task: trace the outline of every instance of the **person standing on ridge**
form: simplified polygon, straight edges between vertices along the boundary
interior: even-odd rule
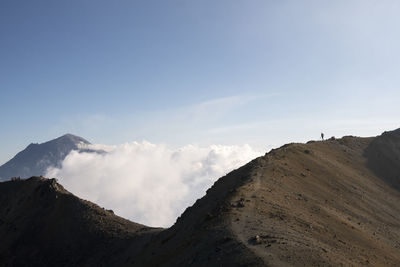
[[[321,133],[321,139],[324,140],[324,133]]]

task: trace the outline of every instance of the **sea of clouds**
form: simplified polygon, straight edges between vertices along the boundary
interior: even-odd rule
[[[154,144],[147,142],[133,142],[115,146],[99,145],[86,145],[83,149],[97,150],[101,153],[72,151],[62,163],[61,168],[49,168],[46,177],[57,177],[62,185],[68,190],[78,196],[96,203],[106,208],[111,209],[118,215],[149,226],[162,227],[170,227],[182,212],[199,198],[205,195],[206,190],[219,178],[262,154],[248,145],[236,146],[214,145],[203,147],[195,145],[189,145],[174,149],[162,144]]]

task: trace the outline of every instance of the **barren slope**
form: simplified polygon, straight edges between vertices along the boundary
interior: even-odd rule
[[[347,137],[340,140],[302,144],[290,144],[259,159],[259,166],[251,182],[239,188],[234,200],[243,199],[244,207],[235,209],[230,215],[232,228],[238,238],[259,256],[269,265],[294,265],[299,266],[322,265],[373,265],[398,266],[400,262],[400,194],[386,184],[367,168],[367,159],[363,157],[364,151],[372,139]]]

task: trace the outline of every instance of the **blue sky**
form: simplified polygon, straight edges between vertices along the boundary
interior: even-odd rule
[[[6,0],[0,2],[0,165],[31,142],[43,142],[69,132],[82,136],[96,143],[115,144],[136,140],[144,140],[178,146],[190,143],[203,144],[249,144],[264,150],[288,142],[316,139],[323,130],[328,136],[355,135],[368,136],[399,127],[400,109],[400,51],[400,3],[396,1],[241,1],[237,0],[111,1],[94,0],[74,1],[17,1]]]

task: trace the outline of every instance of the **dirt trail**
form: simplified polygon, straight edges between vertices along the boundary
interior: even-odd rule
[[[262,189],[262,181],[263,173],[267,167],[264,166],[260,166],[250,173],[251,180],[240,189],[236,199],[236,205],[234,201],[233,205],[236,211],[232,213],[231,220],[231,226],[234,233],[240,241],[249,249],[255,252],[256,255],[265,255],[265,249],[271,247],[271,244],[276,242],[276,236],[272,235],[273,229],[262,229],[262,231],[256,231],[260,229],[260,225],[265,218],[261,218],[257,216],[262,210],[262,203],[257,198],[264,199],[265,192]],[[273,263],[274,266],[289,266],[287,263],[276,258]],[[268,266],[273,264],[264,257],[260,257],[263,259],[265,265]]]
[[[246,190],[241,190],[239,195],[237,199],[236,198],[236,203],[232,203],[232,206],[238,211],[232,214],[231,219],[232,228],[240,240],[247,246],[252,248],[252,246],[249,246],[249,237],[244,230],[252,221],[252,217],[257,211],[258,202],[254,201],[250,201],[259,194],[261,182],[260,177],[261,177],[260,173],[256,172],[251,175],[251,182],[245,185]]]

